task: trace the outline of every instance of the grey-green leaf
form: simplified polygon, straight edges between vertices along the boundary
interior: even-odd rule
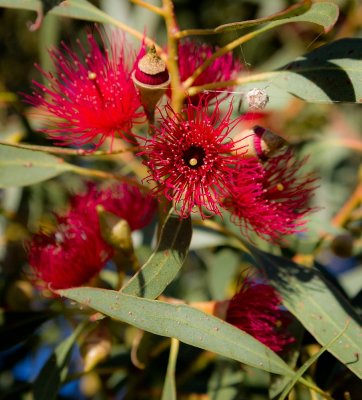
[[[175,374],[177,358],[179,347],[179,341],[175,338],[171,339],[171,344],[168,364],[162,396],[161,400],[177,400],[177,394]]]
[[[40,9],[42,3],[38,0],[0,0],[0,7],[13,8],[20,9],[31,10],[35,11]]]
[[[112,23],[113,19],[101,10],[86,0],[69,0],[58,5],[51,8],[50,14],[53,14],[66,17],[104,23],[108,22]],[[41,10],[42,6],[42,2],[38,0],[0,0],[0,7],[4,7],[22,9],[37,11]]]
[[[54,8],[51,12],[52,13],[60,16],[91,21],[105,23],[111,23],[112,18],[89,2],[85,0],[70,0],[62,5]]]
[[[316,269],[304,267],[296,264],[289,260],[266,253],[252,246],[247,245],[255,259],[255,265],[264,271],[270,282],[282,296],[283,302],[288,309],[316,339],[321,345],[326,345],[337,335],[342,332],[348,322],[348,327],[338,341],[327,349],[348,368],[359,377],[362,378],[362,359],[360,355],[362,343],[362,335],[361,320],[347,300],[328,282],[324,279]]]
[[[56,176],[67,171],[71,171],[73,167],[72,165],[65,163],[63,159],[53,156],[43,152],[13,147],[9,145],[0,144],[0,188],[15,186],[25,186],[40,182]]]
[[[122,290],[123,293],[136,296],[153,299],[159,296],[175,277],[187,256],[192,234],[191,218],[183,219],[177,215],[173,214],[171,210],[162,229],[159,243],[155,251],[144,265],[132,278]]]
[[[302,56],[273,72],[267,74],[268,80],[261,78],[262,86],[269,85],[273,85],[297,97],[309,102],[322,102],[326,103],[339,102],[362,103],[362,39],[356,38],[349,38],[338,40],[318,48],[313,51]]]
[[[161,336],[172,337],[191,345],[220,354],[246,364],[277,374],[293,376],[293,372],[281,358],[267,347],[246,333],[215,317],[186,305],[178,305],[126,295],[116,291],[83,287],[58,291],[59,295],[69,298],[94,309],[117,320],[123,321],[139,328]]]
[[[310,8],[306,2],[305,2],[300,4],[299,8],[292,9],[291,12],[285,10],[283,16],[283,12],[269,18],[273,20],[266,25],[261,30],[266,31],[287,23],[306,22],[313,23],[323,27],[325,33],[329,32],[337,21],[339,13],[339,9],[337,5],[331,2],[325,2],[313,3]],[[214,29],[217,32],[221,32],[241,29],[269,21],[267,17],[264,20],[246,21],[239,22],[222,25]],[[296,11],[298,15],[292,15]]]

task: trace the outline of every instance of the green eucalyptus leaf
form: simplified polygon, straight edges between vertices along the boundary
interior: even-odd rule
[[[280,20],[297,16],[299,16],[304,13],[310,8],[312,4],[311,0],[305,0],[301,2],[291,6],[286,9],[268,16],[251,20],[230,23],[221,25],[215,28],[216,31],[221,32],[242,29],[263,24],[269,22]]]
[[[29,185],[43,181],[61,174],[67,171],[71,171],[74,167],[72,165],[65,163],[63,159],[51,155],[43,152],[13,147],[9,145],[0,144],[0,188],[15,186],[24,186]]]
[[[208,268],[207,271],[208,285],[212,298],[216,300],[223,300],[227,296],[228,290],[228,286],[237,272],[240,266],[240,258],[237,252],[228,248],[224,248],[215,253],[205,252],[204,257],[205,262]]]
[[[243,393],[242,389],[244,388],[245,368],[241,369],[239,364],[235,363],[231,363],[226,360],[221,358],[217,358],[214,363],[213,371],[208,382],[208,394],[210,399],[215,400],[234,400],[242,397]]]
[[[173,304],[126,295],[116,291],[83,287],[57,291],[58,294],[78,302],[114,319],[128,323],[136,327],[158,335],[175,338],[187,344],[220,354],[246,364],[277,374],[293,376],[293,372],[283,360],[271,350],[248,334],[217,318],[184,304]]]
[[[0,0],[0,7],[11,8],[19,9],[30,10],[36,11],[40,9],[41,5],[41,1],[37,0]]]
[[[314,268],[309,268],[301,266],[281,257],[266,253],[248,244],[249,249],[254,257],[256,266],[264,271],[269,281],[278,291],[282,297],[284,304],[288,309],[316,339],[320,344],[324,346],[345,329],[341,336],[338,341],[329,346],[328,351],[359,377],[362,378],[362,358],[360,354],[362,342],[362,335],[361,320],[347,300]]]
[[[297,382],[304,374],[318,359],[321,355],[341,337],[349,325],[347,324],[343,330],[334,338],[306,361],[296,372],[294,376],[291,380],[287,385],[277,400],[285,400],[289,393]]]
[[[171,339],[171,344],[168,364],[165,381],[161,400],[177,400],[177,393],[175,375],[176,365],[179,347],[179,341],[175,338]]]
[[[259,25],[263,23],[270,22],[259,30],[263,32],[288,23],[307,22],[316,24],[322,26],[325,33],[329,32],[337,21],[339,13],[339,9],[337,5],[331,2],[322,2],[310,4],[310,1],[303,1],[281,12],[268,17],[254,20],[226,24],[219,26],[214,30],[217,32],[223,32],[233,30],[237,30],[256,25]]]
[[[267,74],[267,80],[264,80],[261,73],[261,79],[258,85],[264,86],[274,86],[308,102],[321,102],[325,103],[342,102],[347,102],[358,103],[362,102],[362,39],[356,38],[349,38],[335,41],[326,45],[322,46],[287,64],[276,71]]]
[[[53,0],[0,0],[0,7],[4,7],[22,9],[31,10],[39,12],[45,5],[44,11],[53,14],[66,17],[91,21],[104,23],[111,22],[111,17],[95,6],[86,0],[68,0],[64,2]]]
[[[57,15],[65,17],[78,19],[104,23],[112,23],[112,18],[95,6],[88,1],[84,0],[68,0],[66,3],[52,9],[51,12]]]
[[[6,311],[2,310],[0,313],[0,351],[9,349],[10,347],[22,342],[30,337],[38,327],[51,318],[55,316],[55,313],[48,311],[41,312],[31,311]]]
[[[47,361],[46,361],[34,382],[33,391],[34,399],[39,400],[52,400],[57,398],[57,393],[62,383],[64,382],[68,372],[68,364],[73,346],[76,340],[84,328],[85,324],[80,324],[73,332],[72,334],[57,346]]]
[[[182,219],[171,210],[165,222],[161,232],[159,243],[155,251],[141,269],[136,273],[122,290],[123,293],[146,298],[153,299],[159,296],[175,277],[182,266],[188,252],[192,234],[191,222],[190,218]]]

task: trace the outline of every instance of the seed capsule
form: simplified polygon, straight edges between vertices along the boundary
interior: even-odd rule
[[[239,141],[241,146],[246,146],[247,150],[246,157],[257,157],[262,160],[265,160],[269,158],[278,151],[278,150],[287,145],[287,142],[281,137],[267,129],[260,126],[254,126],[253,128],[244,130],[235,136],[234,140],[235,142]],[[238,152],[240,153],[240,149]]]
[[[138,89],[139,90],[141,102],[145,110],[148,117],[152,116],[155,108],[158,102],[164,94],[170,83],[170,77],[164,61],[158,56],[154,47],[152,47],[139,61],[132,75],[133,82]]]

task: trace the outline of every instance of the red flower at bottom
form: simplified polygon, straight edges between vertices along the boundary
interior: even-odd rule
[[[141,229],[149,223],[154,213],[156,205],[151,197],[142,193],[138,188],[127,184],[122,184],[103,190],[99,190],[94,186],[90,186],[86,194],[74,196],[71,202],[71,208],[65,216],[56,216],[58,225],[54,233],[48,234],[41,232],[33,236],[32,240],[26,244],[29,262],[37,279],[49,285],[51,289],[60,289],[83,285],[99,273],[104,266],[113,256],[113,249],[102,237],[96,206],[103,205],[106,210],[127,221],[132,230]]]
[[[281,310],[281,303],[277,293],[274,288],[266,284],[260,284],[252,283],[247,278],[244,282],[240,290],[230,301],[227,312],[226,319],[229,323],[251,335],[274,351],[279,352],[283,351],[288,345],[296,340],[285,330],[290,321],[287,311]]]
[[[73,214],[63,217],[57,216],[58,227],[56,231],[49,235],[43,232],[41,232],[33,236],[32,241],[26,244],[29,262],[34,272],[36,278],[43,282],[48,284],[50,289],[63,289],[82,285],[98,274],[105,264],[113,255],[113,249],[103,240],[100,230],[95,227],[99,222],[90,216],[82,215]]]

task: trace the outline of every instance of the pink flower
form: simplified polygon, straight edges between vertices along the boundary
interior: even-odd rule
[[[277,352],[283,351],[288,345],[296,340],[285,330],[289,323],[288,312],[281,309],[281,302],[274,288],[266,284],[258,284],[246,279],[237,294],[230,300],[227,311],[226,321],[251,335],[274,351]]]
[[[213,214],[220,214],[220,203],[222,198],[229,194],[229,184],[232,172],[236,166],[243,164],[243,158],[229,153],[238,147],[228,135],[233,126],[238,123],[238,119],[231,121],[232,105],[222,119],[218,102],[213,112],[209,113],[205,98],[201,98],[200,103],[196,106],[190,103],[185,106],[181,113],[175,113],[170,106],[166,106],[166,114],[162,116],[160,127],[156,127],[155,135],[147,142],[143,154],[149,159],[146,163],[150,172],[149,178],[157,183],[154,193],[175,202],[181,217],[188,217],[195,207],[199,210],[202,217],[207,217],[202,208]]]
[[[58,225],[54,233],[48,234],[41,232],[33,236],[32,240],[26,244],[29,261],[36,277],[54,289],[69,288],[87,283],[92,277],[96,276],[113,255],[113,249],[102,237],[96,206],[100,204],[108,211],[113,213],[119,217],[127,220],[132,230],[143,228],[149,223],[155,211],[155,203],[152,197],[144,194],[136,187],[126,184],[120,184],[105,190],[97,190],[94,186],[90,186],[86,194],[75,196],[71,201],[71,208],[65,216],[56,216]]]
[[[50,289],[63,289],[82,285],[98,274],[105,264],[113,256],[113,249],[103,239],[97,225],[98,221],[94,219],[92,214],[88,216],[84,214],[80,215],[73,213],[71,215],[62,217],[56,216],[58,224],[56,231],[50,234],[43,232],[34,235],[31,241],[26,244],[26,249],[28,254],[29,262],[33,270],[35,277],[41,281],[43,285],[48,284]]]
[[[242,232],[247,235],[252,228],[260,237],[273,242],[278,242],[285,235],[296,233],[304,225],[303,217],[313,209],[308,205],[314,191],[316,178],[312,174],[304,175],[298,173],[304,164],[305,160],[298,161],[293,158],[293,154],[290,150],[271,158],[262,164],[255,158],[245,159],[243,164],[235,169],[232,182],[232,195],[224,199],[223,205],[231,214],[231,220],[240,227]]]
[[[25,100],[35,106],[40,106],[42,116],[46,125],[44,132],[50,137],[56,140],[58,145],[72,145],[81,146],[87,144],[91,144],[97,148],[109,137],[112,144],[115,135],[132,140],[130,131],[134,123],[144,114],[138,110],[141,106],[137,93],[130,75],[131,73],[130,60],[133,56],[129,49],[124,37],[119,34],[114,34],[110,37],[100,34],[103,46],[109,41],[109,48],[103,51],[92,34],[87,34],[87,47],[78,42],[81,56],[62,43],[62,49],[49,51],[56,69],[56,77],[52,73],[48,73],[37,67],[48,82],[48,86],[34,81],[35,89],[32,95],[25,95]]]
[[[214,53],[213,47],[207,44],[194,43],[188,40],[187,40],[179,44],[178,54],[179,60],[179,68],[181,80],[183,82],[201,65]],[[202,73],[198,76],[193,85],[198,86],[204,85],[210,83],[230,80],[235,78],[235,77],[242,69],[241,63],[233,59],[232,53],[228,53],[214,60],[209,67]],[[201,95],[196,95],[191,98],[192,103],[196,105],[199,101]],[[215,97],[221,93],[211,91],[209,99]],[[227,88],[222,89],[218,89],[219,92],[227,89]]]

